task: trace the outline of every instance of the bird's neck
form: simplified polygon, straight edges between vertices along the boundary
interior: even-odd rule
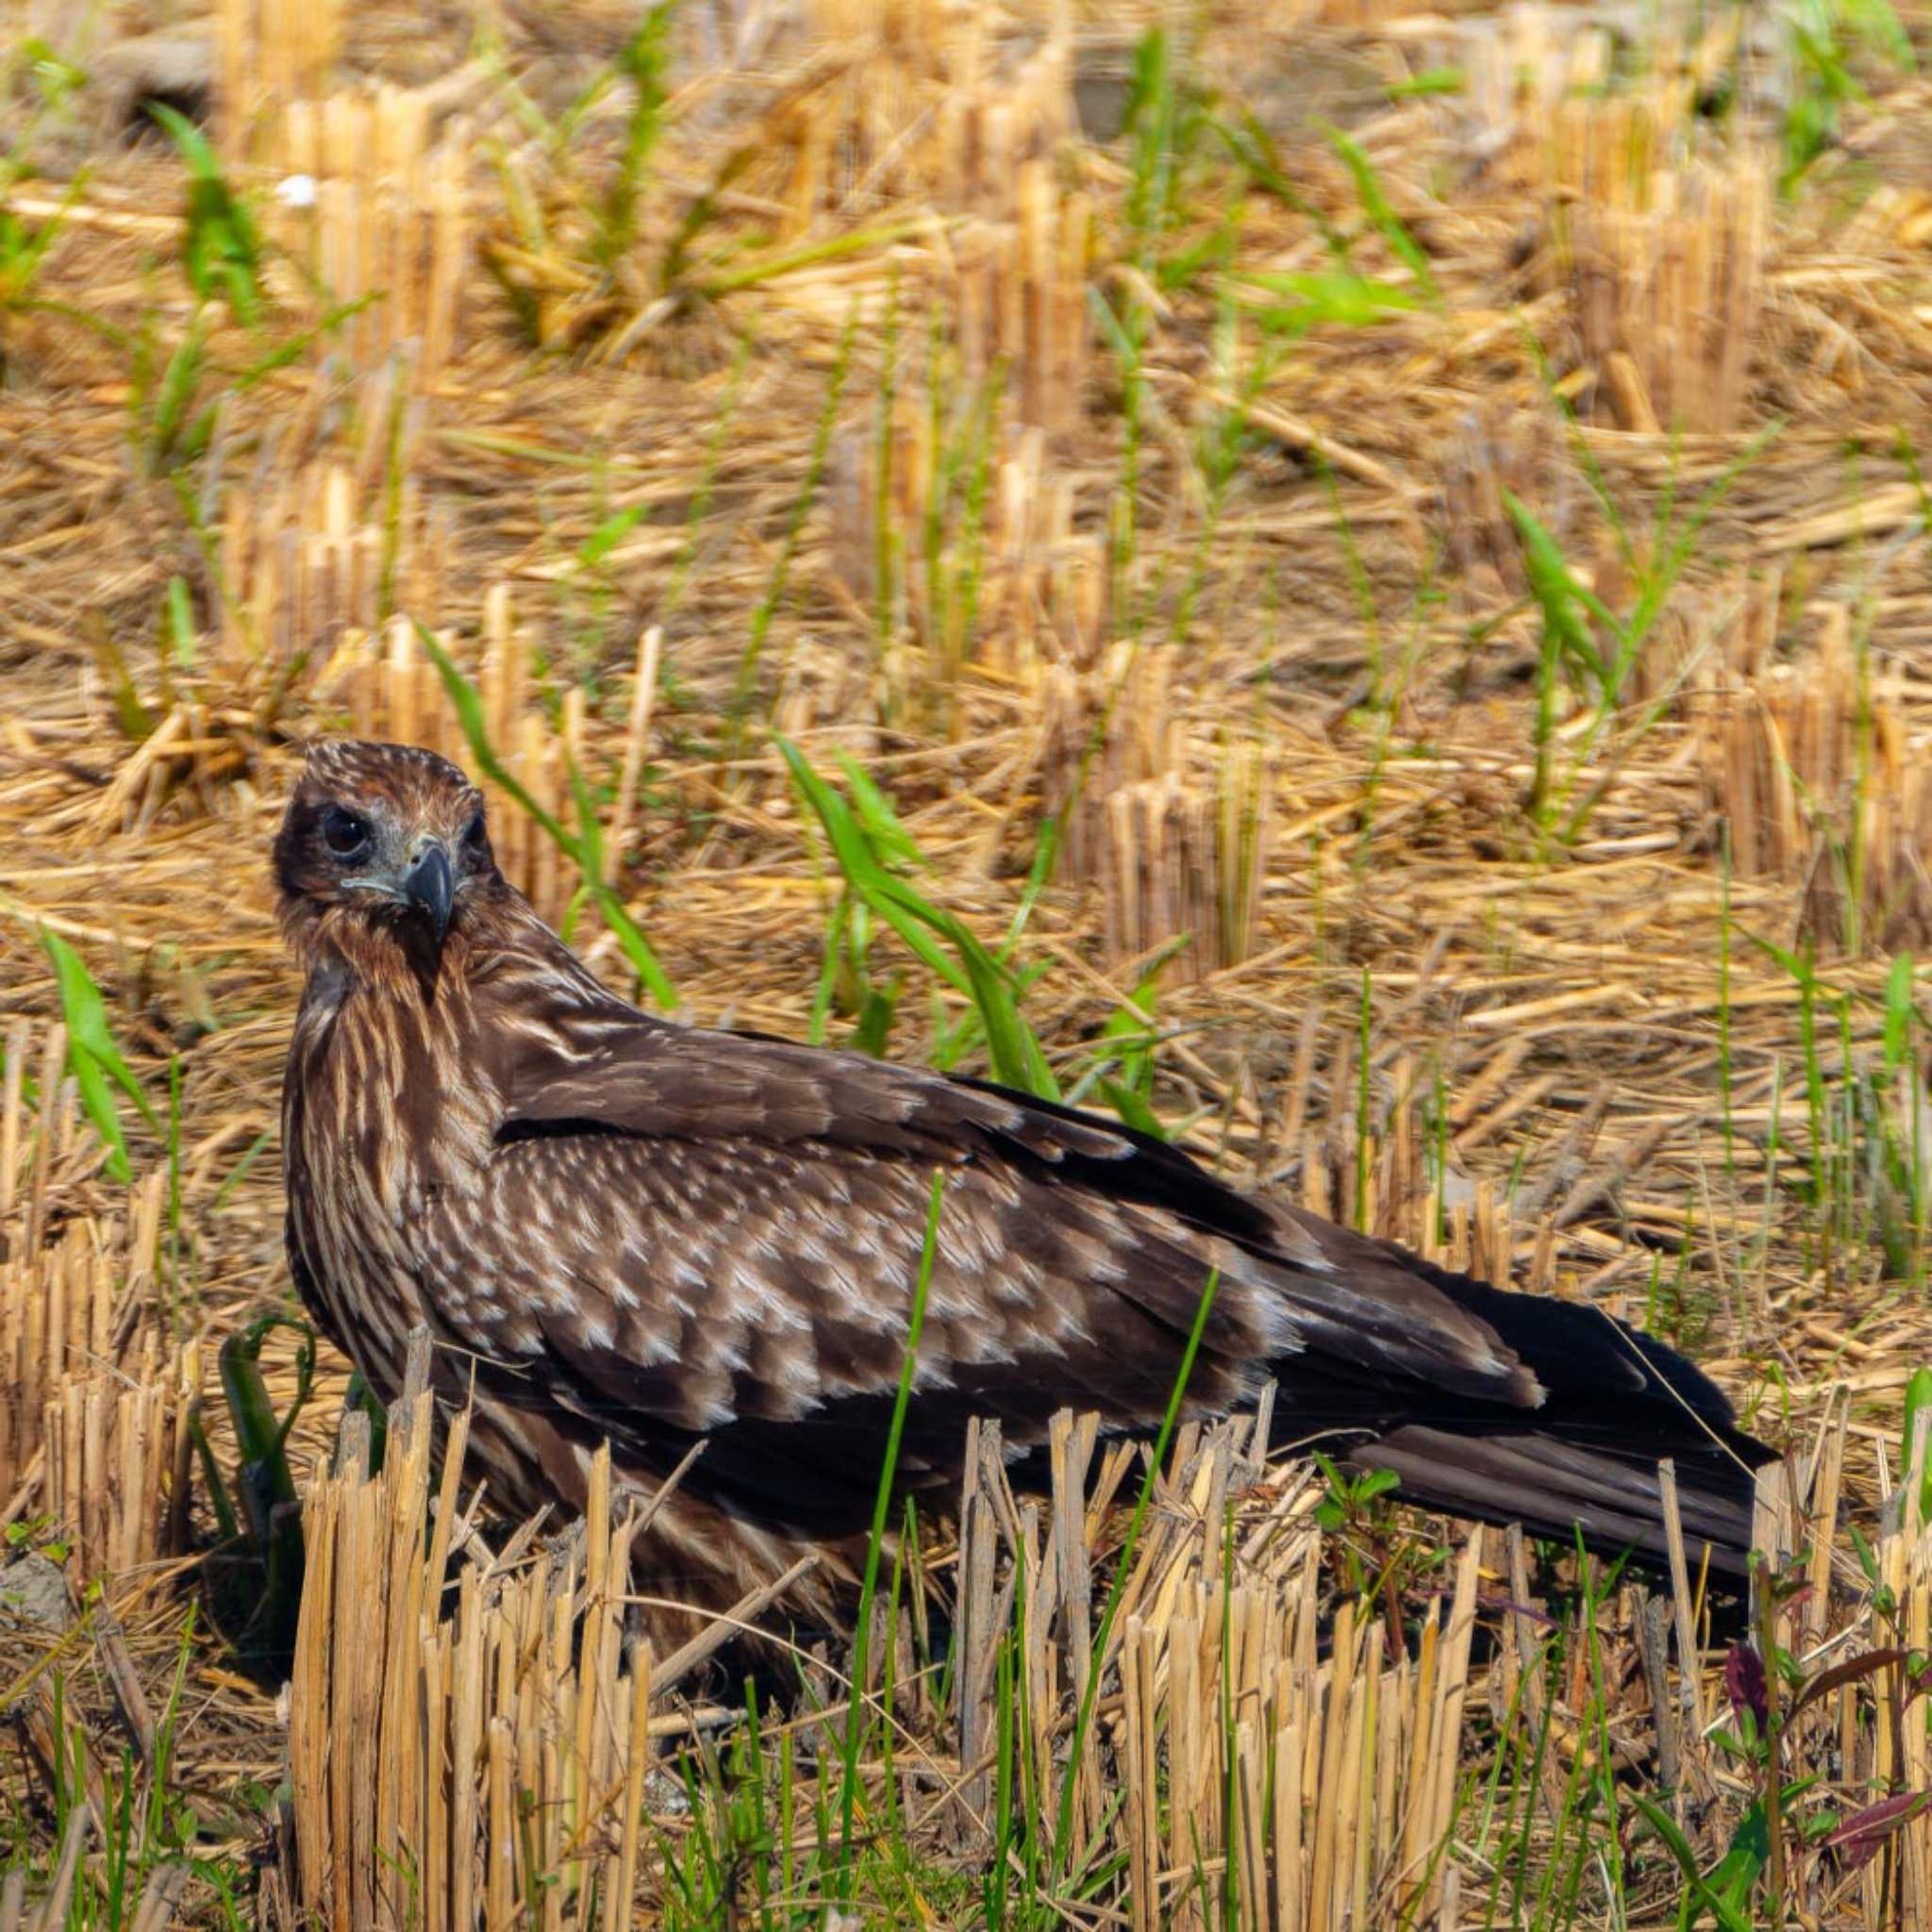
[[[390,1198],[409,1175],[417,1185],[456,1180],[486,1158],[504,1110],[504,1089],[492,1074],[501,1056],[489,1047],[490,1024],[463,969],[462,943],[453,932],[429,987],[397,946],[367,943],[358,935],[324,931],[306,959],[308,973],[291,1046],[290,1093],[301,1093],[313,1127],[357,1148],[377,1180],[384,1214],[412,1211],[412,1199]]]
[[[539,917],[523,896],[507,887],[479,910],[465,933],[466,950],[458,969],[477,1006],[480,1020],[488,1026],[495,1017],[525,1034],[547,1022],[567,1027],[573,1018],[593,1013],[603,1018],[642,1022],[645,1016],[608,990]]]
[[[305,977],[305,1003],[319,991],[337,1001],[352,991],[377,996],[424,996],[421,956],[412,954],[401,920],[374,917],[361,907],[318,906],[299,899],[284,900],[279,912],[285,938]]]
[[[464,907],[434,959],[412,956],[395,927],[336,908],[284,913],[291,944],[306,972],[293,1043],[293,1059],[312,1081],[340,1088],[340,1104],[350,1108],[368,1091],[380,1091],[408,1098],[396,1124],[412,1134],[448,1140],[437,1121],[447,1110],[455,1153],[485,1149],[499,1122],[520,1062],[543,1054],[547,1040],[568,1043],[585,1024],[652,1024],[596,979],[508,887]]]
[[[439,945],[425,925],[385,907],[321,903],[294,896],[285,897],[278,911],[285,938],[309,989],[325,988],[337,999],[352,991],[378,1003],[392,1001],[431,1007],[492,974],[502,955],[529,948],[527,931],[558,945],[514,890],[498,881],[496,889],[466,893],[452,925]]]

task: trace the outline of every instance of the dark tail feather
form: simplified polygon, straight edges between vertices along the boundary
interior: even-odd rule
[[[1648,1567],[1667,1565],[1668,1543],[1657,1462],[1670,1457],[1674,1466],[1687,1560],[1694,1576],[1707,1551],[1713,1574],[1740,1584],[1748,1578],[1756,1470],[1776,1459],[1774,1450],[1739,1429],[1725,1396],[1678,1351],[1586,1304],[1508,1291],[1405,1257],[1407,1263],[1491,1328],[1537,1377],[1545,1396],[1537,1411],[1509,1416],[1475,1404],[1392,1405],[1373,1435],[1346,1447],[1357,1465],[1392,1469],[1409,1499],[1483,1521],[1521,1524],[1533,1532],[1569,1544],[1580,1531],[1587,1545],[1607,1557],[1628,1550]]]
[[[1403,1497],[1462,1517],[1497,1524],[1521,1523],[1530,1533],[1569,1542],[1580,1532],[1586,1545],[1607,1557],[1628,1551],[1647,1567],[1662,1568],[1668,1562],[1668,1541],[1657,1469],[1626,1448],[1611,1452],[1539,1431],[1480,1433],[1410,1423],[1349,1449],[1346,1459],[1360,1469],[1388,1468],[1399,1477]],[[1679,1511],[1689,1568],[1694,1579],[1707,1549],[1711,1573],[1741,1585],[1747,1578],[1753,1523],[1754,1466],[1771,1457],[1764,1446],[1726,1429],[1728,1440],[1674,1445]]]

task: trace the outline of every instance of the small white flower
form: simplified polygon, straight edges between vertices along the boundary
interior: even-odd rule
[[[276,198],[284,207],[293,209],[308,208],[314,206],[317,198],[316,183],[313,176],[303,173],[285,177],[278,183],[275,192]]]

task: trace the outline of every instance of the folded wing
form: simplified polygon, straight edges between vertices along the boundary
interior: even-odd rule
[[[455,1257],[434,1287],[450,1336],[505,1385],[562,1404],[649,1462],[705,1436],[702,1487],[735,1507],[808,1533],[852,1527],[868,1504],[901,1367],[935,1169],[946,1182],[902,1473],[912,1485],[951,1479],[969,1414],[998,1415],[1016,1452],[1042,1443],[1056,1409],[1094,1409],[1125,1430],[1157,1425],[1208,1281],[1217,1285],[1188,1400],[1191,1413],[1224,1413],[1275,1380],[1285,1435],[1343,1442],[1417,1429],[1526,1431],[1581,1405],[1597,1413],[1655,1405],[1696,1437],[1729,1424],[1723,1397],[1687,1364],[1584,1307],[1494,1291],[1376,1242],[1230,1189],[1166,1143],[1005,1090],[755,1037],[691,1031],[628,1016],[537,1041],[509,1075],[510,1110],[479,1187],[436,1204],[425,1252]],[[1426,1492],[1425,1459],[1408,1457],[1405,1485]]]

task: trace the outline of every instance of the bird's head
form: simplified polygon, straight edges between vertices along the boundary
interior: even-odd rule
[[[431,972],[453,927],[460,928],[469,904],[499,880],[488,837],[482,795],[458,768],[438,755],[416,747],[353,741],[327,741],[312,745],[287,808],[272,854],[283,924],[300,953],[327,937],[338,952],[375,958],[400,957],[419,976],[426,966]]]

